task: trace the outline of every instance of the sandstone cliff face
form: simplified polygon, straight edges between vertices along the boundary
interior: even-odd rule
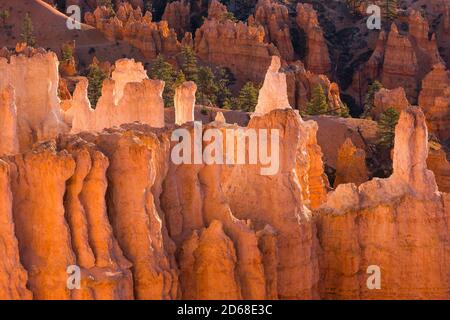
[[[427,130],[423,113],[416,107],[411,107],[402,113],[397,127],[394,154],[394,174],[388,179],[383,180],[377,179],[363,184],[357,188],[354,184],[340,185],[335,192],[329,194],[327,203],[317,212],[319,238],[323,252],[321,260],[321,292],[323,297],[344,299],[361,298],[367,299],[448,298],[448,243],[449,239],[448,222],[447,196],[438,192],[432,173],[426,169],[427,147]],[[370,290],[366,284],[368,275],[366,271],[370,265],[377,265],[381,270],[381,290]]]
[[[246,128],[217,121],[201,127],[192,123],[192,108],[195,104],[195,89],[188,82],[185,94],[179,90],[176,108],[184,112],[177,124],[161,128],[139,123],[118,124],[102,131],[90,129],[73,134],[66,134],[34,146],[33,150],[1,158],[0,165],[0,238],[6,245],[0,251],[0,282],[0,296],[10,298],[64,299],[275,299],[362,298],[449,298],[448,231],[449,196],[439,193],[432,173],[426,169],[427,149],[427,130],[424,116],[418,108],[408,108],[403,112],[397,128],[394,156],[394,174],[389,179],[366,182],[357,187],[353,184],[339,185],[336,191],[327,195],[327,180],[324,174],[321,149],[317,143],[317,122],[303,120],[289,105],[286,90],[280,90],[277,100],[287,104],[282,110],[269,94],[286,85],[286,77],[279,72],[279,59],[275,57],[262,89],[259,112],[252,117]],[[179,152],[179,132],[183,129],[183,143],[206,152],[205,161],[184,163],[174,161],[173,153]],[[86,81],[81,81],[72,99],[81,103],[75,110],[73,124],[80,115],[86,119],[93,113],[86,96]],[[148,79],[125,84],[120,102],[129,108],[139,103],[136,99],[151,100],[128,88],[147,85]],[[241,143],[250,140],[266,142],[268,148],[257,153],[270,152],[273,162],[250,161],[250,145]],[[368,265],[379,265],[382,271],[382,290],[366,290],[366,270]],[[67,286],[69,266],[78,266],[81,270],[81,289],[71,289]],[[116,82],[107,80],[99,107],[108,103],[114,105]],[[236,160],[239,147],[249,160],[243,164],[222,162],[217,154],[229,147],[229,158]],[[223,139],[221,147],[208,155],[206,151],[213,139]],[[161,83],[155,83],[158,99],[162,90]],[[270,164],[275,164],[276,170],[265,176]],[[277,132],[279,140],[267,137]],[[130,72],[131,79],[143,74]]]
[[[380,36],[375,49],[369,61],[354,76],[352,90],[354,94],[358,92],[361,87],[364,93],[367,85],[376,80],[380,80],[387,89],[394,89],[400,86],[404,88],[408,99],[413,104],[417,103],[419,92],[420,83],[426,74],[431,70],[433,65],[442,62],[442,58],[440,57],[435,34],[429,36],[430,30],[428,22],[418,11],[411,8],[405,21],[408,25],[409,32],[400,32],[397,25],[393,23],[387,36],[384,31],[380,32]]]
[[[292,61],[294,58],[294,50],[290,33],[290,26],[289,15],[287,7],[272,1],[273,0],[259,0],[256,6],[254,16],[249,16],[249,25],[263,25],[265,32],[265,41],[268,43],[273,43],[278,49],[282,58],[288,61]]]
[[[65,112],[67,121],[71,124],[71,132],[76,133],[83,131],[101,131],[102,129],[136,121],[148,124],[153,127],[160,128],[164,127],[164,105],[162,94],[164,87],[164,82],[159,80],[149,80],[141,63],[137,63],[133,60],[125,59],[121,59],[116,62],[115,69],[112,74],[112,80],[108,79],[104,81],[102,89],[102,94],[95,109],[92,109],[87,95],[88,83],[87,78],[81,78],[76,87],[72,100],[70,101],[71,107]]]
[[[366,164],[366,155],[364,150],[356,148],[349,137],[339,149],[338,153],[336,169],[336,177],[334,183],[335,188],[341,184],[353,183],[357,186],[369,180],[368,171]]]
[[[438,64],[433,67],[433,69],[424,79],[422,83],[422,89],[419,98],[419,104],[423,109],[426,116],[430,131],[444,141],[450,137],[449,121],[450,91],[450,72],[446,70],[444,65]]]
[[[166,5],[162,19],[163,20],[167,21],[169,28],[173,29],[179,36],[184,35],[185,33],[190,31],[190,5],[189,1],[183,0],[171,2]]]
[[[41,49],[34,49],[26,48],[22,54],[17,55],[13,54],[6,58],[0,57],[0,71],[3,76],[0,79],[0,88],[11,86],[15,92],[15,103],[17,111],[17,127],[20,151],[25,151],[29,149],[33,143],[42,140],[52,138],[61,132],[66,132],[67,128],[62,120],[62,116],[60,112],[59,101],[57,94],[59,82],[58,69],[58,61],[56,55],[51,52],[46,52]]]
[[[330,81],[327,76],[313,73],[307,70],[301,61],[296,61],[291,63],[287,66],[282,68],[282,72],[286,74],[288,98],[291,105],[301,111],[305,110],[308,102],[310,101],[313,91],[316,86],[321,85],[327,96],[330,109],[339,112],[343,106],[343,102],[341,100],[339,86],[335,83]]]
[[[371,115],[373,119],[379,119],[380,115],[389,108],[393,108],[399,113],[406,109],[410,104],[406,96],[404,89],[401,87],[391,90],[383,88],[378,91],[374,97],[374,107],[371,111]]]
[[[428,169],[432,170],[435,176],[437,184],[440,192],[450,193],[450,164],[447,160],[446,153],[441,149],[436,149],[430,148],[429,153],[427,160]]]
[[[13,87],[9,86],[0,91],[0,128],[2,128],[0,132],[0,155],[14,154],[19,152],[19,148],[17,126],[17,112],[15,102],[15,92]]]
[[[297,14],[296,20],[299,27],[304,30],[307,40],[307,55],[305,61],[306,66],[309,71],[319,74],[328,74],[332,68],[327,45],[321,28],[319,24],[316,11],[313,8],[311,4],[303,4],[299,3],[296,8]]]
[[[152,15],[148,10],[143,16],[140,8],[135,9],[128,3],[119,6],[116,16],[111,17],[108,10],[104,7],[99,7],[92,13],[86,13],[85,18],[86,23],[100,30],[108,40],[123,40],[140,50],[145,57],[153,59],[160,53],[170,56],[175,55],[180,49],[181,45],[178,41],[176,32],[172,29],[169,29],[168,22],[163,20],[157,23],[152,21]]]
[[[244,82],[250,80],[256,82],[262,81],[265,72],[270,64],[272,55],[278,55],[278,51],[275,47],[264,42],[265,34],[263,26],[255,27],[239,22],[235,23],[228,19],[224,19],[208,18],[195,33],[195,51],[201,59],[205,60],[217,65],[228,67],[237,78]],[[227,51],[222,49],[227,47]]]

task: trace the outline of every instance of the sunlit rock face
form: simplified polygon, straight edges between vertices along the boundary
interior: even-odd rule
[[[427,139],[427,130],[423,113],[416,107],[410,107],[401,114],[396,131],[394,155],[394,174],[388,179],[375,179],[357,187],[353,184],[340,185],[335,192],[329,193],[327,201],[316,214],[319,232],[318,237],[323,250],[320,261],[321,279],[321,295],[326,298],[351,299],[443,299],[448,298],[449,275],[448,256],[449,231],[448,226],[448,198],[446,194],[439,193],[432,173],[426,168],[426,160],[428,152]],[[382,284],[380,290],[369,290],[366,276],[368,267],[376,265],[381,269]]]
[[[338,153],[336,169],[336,177],[334,183],[335,188],[341,184],[349,183],[353,183],[358,186],[363,183],[369,180],[368,170],[366,164],[366,154],[364,150],[356,148],[349,137],[339,149]]]
[[[264,41],[265,33],[263,26],[252,26],[242,22],[234,22],[228,19],[218,17],[218,14],[212,14],[204,22],[200,28],[195,31],[194,44],[195,51],[200,58],[211,63],[221,66],[229,68],[236,77],[242,81],[250,81],[258,82],[263,80],[266,71],[271,62],[271,55],[279,55],[278,51],[275,46],[269,44]],[[210,10],[216,7],[211,5]],[[222,49],[227,47],[227,51]],[[219,16],[223,16],[222,12]]]
[[[14,97],[17,113],[17,128],[20,150],[28,150],[34,142],[54,137],[61,132],[66,132],[68,129],[62,120],[57,93],[59,83],[58,66],[58,61],[56,54],[39,49],[34,49],[26,48],[22,54],[14,54],[7,58],[0,57],[0,72],[2,76],[0,79],[0,88],[4,88],[10,86],[15,90]]]
[[[276,56],[272,56],[272,60],[268,70],[265,77],[264,83],[259,93],[257,106],[256,107],[253,116],[268,114],[273,110],[291,108],[288,100],[287,93],[287,89],[286,74],[279,72],[281,65],[280,58]]]
[[[15,102],[15,92],[13,86],[9,86],[0,91],[0,129],[1,127],[0,136],[0,155],[14,154],[19,152],[19,146],[17,126],[17,112]]]
[[[80,79],[75,89],[72,100],[70,109],[65,112],[66,118],[71,124],[71,132],[76,133],[83,131],[100,131],[104,129],[126,123],[137,121],[148,124],[153,127],[158,128],[164,127],[164,105],[162,94],[164,87],[164,82],[159,80],[150,80],[147,76],[142,64],[128,59],[123,59],[116,62],[115,69],[112,75],[112,79],[108,79],[103,82],[102,93],[95,109],[92,108],[88,98],[88,81],[85,77]]]
[[[175,107],[175,122],[177,125],[181,125],[185,123],[194,121],[195,93],[196,95],[197,88],[196,84],[192,81],[188,81],[183,83],[175,89],[174,103]]]
[[[179,52],[181,48],[181,44],[177,39],[177,33],[172,29],[170,29],[167,21],[153,22],[151,13],[147,10],[144,15],[141,7],[135,8],[127,2],[119,5],[116,11],[116,15],[112,16],[106,7],[99,7],[92,13],[89,12],[85,14],[85,19],[86,23],[100,30],[108,40],[123,40],[140,50],[145,57],[150,58],[154,58],[161,53],[169,56],[174,55]]]

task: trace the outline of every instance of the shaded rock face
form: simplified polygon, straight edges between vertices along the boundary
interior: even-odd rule
[[[341,184],[352,183],[358,186],[363,183],[369,180],[368,171],[366,164],[366,155],[364,150],[356,148],[353,144],[351,139],[347,138],[343,145],[339,148],[337,160],[336,171],[336,177],[334,183],[335,188]]]
[[[294,58],[294,50],[290,33],[290,26],[289,15],[287,7],[274,2],[271,0],[259,0],[255,9],[255,14],[249,18],[249,25],[263,25],[265,32],[265,41],[268,43],[273,43],[278,49],[282,58],[288,61],[292,61]]]
[[[428,22],[417,10],[410,9],[406,21],[409,31],[405,34],[399,31],[398,27],[394,22],[389,33],[381,32],[375,49],[369,61],[354,75],[351,93],[356,97],[361,88],[365,93],[368,84],[376,80],[380,80],[387,89],[394,89],[400,86],[404,88],[408,99],[411,103],[416,104],[419,94],[420,83],[435,64],[443,62],[441,57],[440,57],[435,35],[429,36],[430,29]]]
[[[279,55],[278,50],[272,45],[267,44],[264,40],[265,36],[264,28],[262,26],[254,27],[241,22],[236,23],[228,19],[219,19],[215,18],[208,18],[196,32],[194,42],[195,51],[200,58],[214,64],[229,68],[236,78],[244,82],[249,81],[259,82],[263,80],[265,72],[270,64],[272,55]],[[222,49],[227,47],[227,50]]]
[[[426,76],[422,82],[422,89],[419,98],[419,104],[423,109],[426,116],[430,131],[444,141],[450,138],[449,120],[450,118],[449,110],[450,102],[450,72],[446,70],[444,65],[438,64],[434,66],[432,71]]]
[[[181,1],[176,1],[168,3],[165,8],[162,18],[162,20],[167,21],[169,28],[174,29],[176,33],[180,36],[185,34],[185,33],[190,31],[190,5],[189,1],[183,0],[179,0]]]
[[[9,56],[9,59],[0,57],[0,71],[3,76],[0,79],[0,88],[4,88],[10,86],[15,90],[14,98],[11,96],[13,92],[9,92],[10,99],[14,99],[17,112],[17,131],[20,150],[24,151],[29,149],[33,143],[42,140],[51,138],[62,132],[67,132],[68,128],[64,123],[60,112],[59,101],[57,94],[59,82],[58,67],[58,59],[54,53],[40,50],[26,48],[23,54]]]
[[[92,13],[88,12],[85,16],[86,23],[100,30],[108,40],[123,40],[135,47],[139,49],[146,58],[153,59],[160,53],[170,56],[174,55],[180,51],[181,45],[177,38],[176,32],[172,29],[169,29],[168,21],[152,22],[152,14],[147,10],[144,16],[140,7],[134,9],[130,3],[124,3],[119,6],[116,15],[112,17],[109,11],[104,7],[99,7]]]
[[[436,182],[440,192],[450,193],[450,164],[447,160],[446,153],[441,149],[436,149],[430,148],[429,153],[427,160],[428,169],[432,170],[436,178]]]
[[[331,70],[331,63],[327,45],[317,18],[317,13],[313,8],[311,4],[303,4],[299,3],[296,8],[297,14],[296,21],[299,27],[305,32],[307,40],[307,54],[305,60],[306,67],[310,71],[317,74],[328,74]]]
[[[403,88],[400,87],[395,89],[391,90],[383,88],[376,92],[374,98],[374,107],[371,111],[371,115],[373,119],[379,119],[380,115],[389,108],[394,108],[399,114],[404,110],[410,105]]]
[[[339,86],[335,83],[330,81],[327,76],[320,74],[316,74],[307,70],[302,62],[296,61],[291,63],[287,66],[282,68],[282,72],[286,74],[288,99],[291,105],[296,109],[301,111],[305,111],[308,102],[310,101],[314,88],[321,84],[327,96],[330,109],[339,112],[343,106],[340,96],[340,91]]]
[[[423,113],[416,107],[410,107],[402,113],[397,127],[394,154],[394,174],[388,179],[375,179],[357,187],[353,184],[340,185],[336,191],[329,194],[327,201],[316,214],[319,232],[318,236],[323,251],[320,261],[321,275],[320,290],[323,297],[343,299],[381,299],[430,298],[443,299],[448,298],[449,275],[448,258],[448,246],[449,240],[447,195],[437,192],[437,186],[432,173],[426,168],[427,148],[427,130]],[[378,266],[381,271],[381,288],[377,290],[370,290],[367,284],[369,266]]]

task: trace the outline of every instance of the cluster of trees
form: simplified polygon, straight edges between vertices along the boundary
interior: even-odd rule
[[[377,1],[361,0],[346,0],[347,5],[353,12],[358,13],[358,9],[363,5],[367,6],[373,4],[377,4],[380,6],[382,13],[382,17],[390,21],[394,20],[397,16],[398,4],[397,0],[381,0]]]
[[[231,88],[235,80],[233,75],[227,68],[212,68],[208,66],[199,65],[196,55],[191,47],[187,46],[182,48],[180,56],[180,69],[176,70],[170,63],[165,60],[164,56],[160,54],[152,63],[149,72],[149,78],[158,79],[165,81],[165,88],[163,94],[165,105],[169,107],[173,105],[173,101],[175,92],[175,88],[185,81],[192,81],[196,83],[198,87],[196,97],[198,103],[202,105],[213,105],[228,109],[236,109],[249,112],[254,111],[257,102],[258,94],[258,89],[253,83],[249,82],[244,85],[236,98],[232,96]]]
[[[306,109],[304,113],[307,115],[335,115],[345,117],[349,117],[349,109],[345,104],[341,105],[339,109],[335,110],[330,107],[327,96],[326,96],[322,85],[317,85],[312,92],[310,101],[307,104]]]
[[[379,147],[386,150],[391,150],[394,146],[395,132],[395,128],[398,122],[399,118],[399,112],[395,109],[393,107],[389,107],[381,114],[378,121],[378,125]],[[362,114],[362,118],[371,119],[371,114],[374,107],[375,94],[384,87],[382,85],[378,80],[369,85],[367,93],[365,98],[364,109],[364,113]]]

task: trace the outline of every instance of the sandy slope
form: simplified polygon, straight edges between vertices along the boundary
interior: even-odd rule
[[[122,42],[113,42],[106,40],[104,36],[96,29],[86,25],[82,25],[82,30],[69,30],[66,25],[67,16],[57,10],[50,5],[40,0],[0,0],[0,10],[7,9],[11,12],[5,26],[0,21],[0,46],[14,47],[16,43],[20,40],[20,35],[22,31],[22,24],[25,14],[29,11],[34,27],[34,31],[38,45],[45,48],[49,48],[58,53],[61,43],[72,40],[76,40],[77,48],[77,55],[80,60],[81,64],[90,62],[94,54],[99,58],[102,60],[115,60],[124,56],[131,57],[142,58],[138,51],[127,44]],[[95,53],[91,48],[95,49]]]

